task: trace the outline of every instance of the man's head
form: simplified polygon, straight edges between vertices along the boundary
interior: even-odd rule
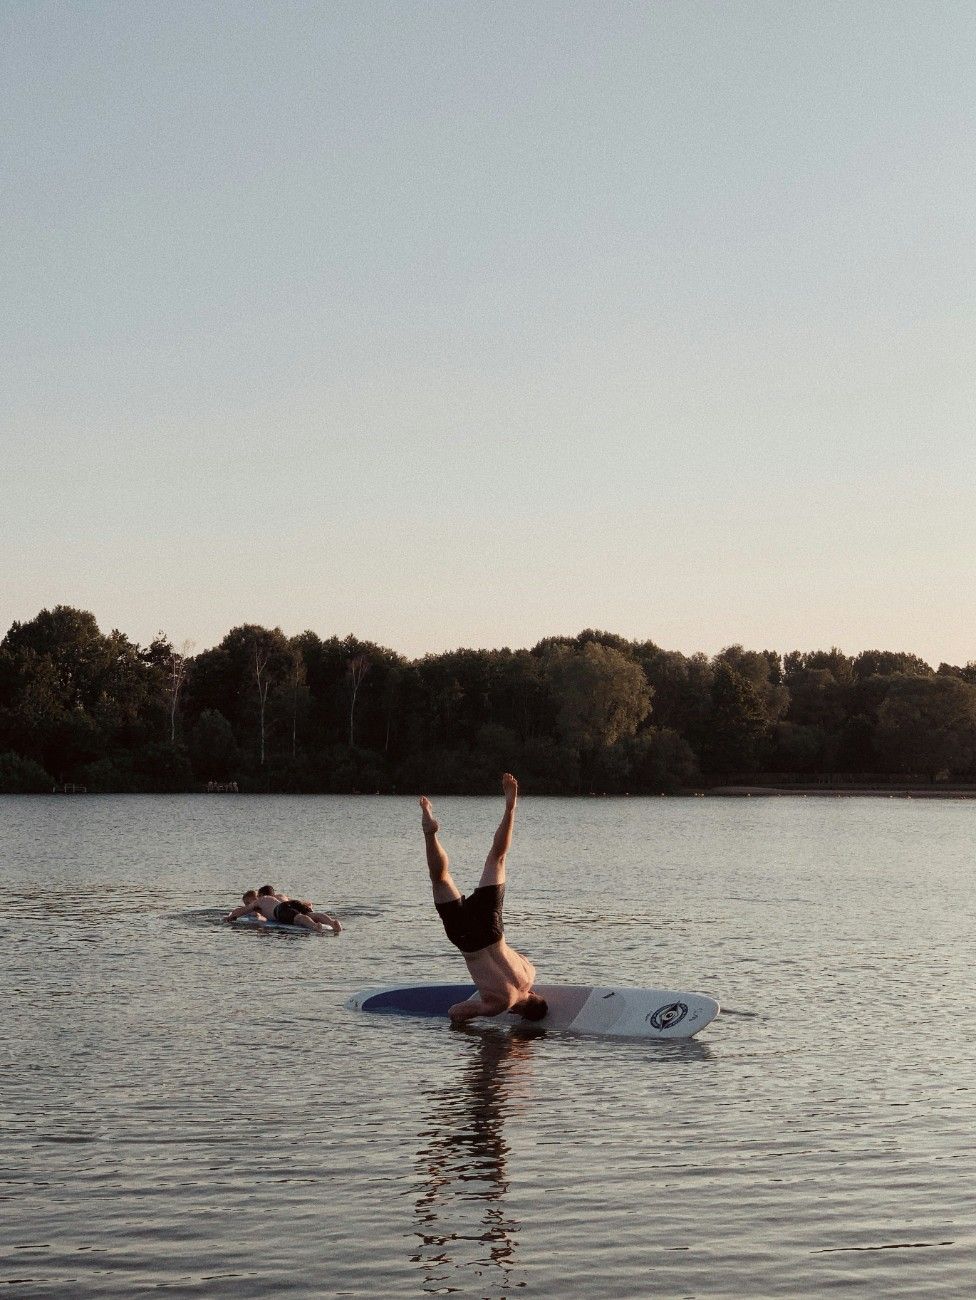
[[[548,1013],[548,1004],[546,1000],[537,994],[530,992],[527,996],[511,1006],[511,1011],[530,1021],[541,1021]]]
[[[258,895],[256,891],[252,889],[248,889],[242,896],[242,901],[245,905],[249,905],[256,901]]]
[[[260,887],[257,892],[258,896],[265,897],[274,895],[276,892],[275,886],[269,884],[265,884]]]

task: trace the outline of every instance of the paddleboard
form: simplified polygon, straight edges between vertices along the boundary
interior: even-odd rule
[[[539,1026],[577,1033],[653,1039],[687,1039],[700,1031],[719,1014],[719,1002],[703,994],[651,988],[618,988],[566,985],[535,985],[534,990],[547,1000],[550,1010]],[[368,989],[352,995],[345,1004],[352,1009],[385,1014],[422,1017],[446,1017],[449,1007],[476,994],[473,984],[419,984]],[[530,1022],[508,1013],[490,1018],[492,1023],[525,1025]]]
[[[263,930],[267,929],[302,935],[316,935],[320,933],[306,927],[294,925],[289,925],[274,921],[259,922],[251,916],[243,916],[229,923],[236,926],[245,926],[249,928]],[[322,935],[333,936],[335,932],[329,926],[323,926]]]

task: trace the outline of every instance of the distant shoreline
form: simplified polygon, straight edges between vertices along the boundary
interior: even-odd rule
[[[976,799],[976,786],[941,788],[928,786],[898,786],[872,787],[813,785],[803,787],[795,786],[730,785],[706,788],[693,793],[709,797],[852,797],[951,799]]]
[[[868,786],[861,787],[849,785],[772,786],[736,784],[710,787],[693,787],[665,792],[632,794],[627,792],[581,792],[550,794],[526,794],[538,799],[615,799],[708,798],[787,797],[794,798],[843,797],[942,799],[976,799],[976,785],[945,788],[912,785]],[[7,797],[96,796],[156,797],[212,796],[215,792],[200,788],[177,791],[92,791],[76,787],[66,790],[60,787],[50,791],[26,792],[9,792]],[[415,792],[388,790],[362,791],[270,791],[244,789],[218,792],[239,797],[345,797],[368,798],[372,797],[415,798]],[[485,798],[490,792],[457,794],[444,791],[435,791],[438,797]]]

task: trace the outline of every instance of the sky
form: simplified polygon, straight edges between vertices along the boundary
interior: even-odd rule
[[[223,0],[57,3],[6,0],[0,19],[0,631],[64,602],[145,644],[158,630],[203,649],[243,622],[372,640],[411,656],[459,647],[522,646],[593,627],[690,653],[728,646],[910,650],[935,663],[976,660],[976,275],[976,81],[972,73],[976,10],[968,0],[741,0],[341,2]]]

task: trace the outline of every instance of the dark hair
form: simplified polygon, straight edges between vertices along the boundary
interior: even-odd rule
[[[523,1018],[530,1021],[541,1021],[548,1013],[549,1008],[547,1001],[537,994],[530,994],[522,1003],[518,1013]]]
[[[260,887],[257,892],[258,896],[268,896],[275,893],[275,887],[270,884],[265,884]]]

